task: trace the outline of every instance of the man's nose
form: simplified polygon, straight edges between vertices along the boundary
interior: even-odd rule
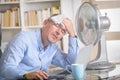
[[[57,35],[60,35],[61,33],[61,29],[59,27],[56,32]]]

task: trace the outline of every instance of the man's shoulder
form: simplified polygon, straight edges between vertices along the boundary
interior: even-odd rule
[[[39,32],[39,30],[29,30],[25,31],[22,31],[17,34],[17,36],[28,36],[26,37],[30,36],[29,37]]]

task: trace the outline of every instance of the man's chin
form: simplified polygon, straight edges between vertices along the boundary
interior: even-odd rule
[[[56,43],[58,41],[54,40],[52,40],[48,42],[52,43]]]

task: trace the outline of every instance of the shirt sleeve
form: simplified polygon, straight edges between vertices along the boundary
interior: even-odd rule
[[[21,69],[20,71],[17,67],[21,61],[24,56],[25,46],[23,37],[18,36],[14,38],[7,46],[5,50],[1,59],[2,60],[1,71],[0,71],[2,76],[9,79],[13,79],[21,77],[22,78],[23,73]]]
[[[58,49],[53,59],[52,64],[65,68],[66,66],[71,64],[74,63],[75,63],[77,56],[79,52],[79,48],[78,44],[77,39],[76,37],[69,37],[69,44],[68,53],[64,53],[64,52]]]

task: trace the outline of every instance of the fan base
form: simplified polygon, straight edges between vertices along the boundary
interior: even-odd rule
[[[100,61],[102,62],[97,62],[88,64],[87,66],[87,70],[97,70],[106,71],[110,71],[114,69],[115,67],[116,69],[116,65],[108,62],[106,61]]]

